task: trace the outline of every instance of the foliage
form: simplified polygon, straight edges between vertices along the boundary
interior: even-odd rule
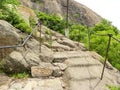
[[[51,31],[47,29],[45,31],[46,34],[51,35]]]
[[[86,41],[87,39],[87,27],[80,24],[73,24],[72,26],[71,24],[70,30],[70,34],[69,35],[70,39],[81,42],[88,42]]]
[[[64,31],[65,27],[65,21],[56,15],[49,15],[45,13],[41,12],[38,12],[37,15],[39,19],[43,24],[44,25],[53,30],[57,31],[61,33],[65,33],[62,31]]]
[[[35,28],[36,22],[33,16],[30,16],[29,20],[30,24],[31,27],[34,28]]]
[[[90,33],[90,49],[95,51],[104,57],[105,57],[106,53],[106,51],[108,40],[108,36],[99,36],[98,34],[106,35],[109,34],[113,34],[113,36],[118,37],[119,40],[120,38],[119,31],[116,27],[112,25],[112,23],[107,20],[104,19],[99,23],[90,28],[88,28],[85,26],[78,24],[69,24],[70,29],[70,33],[69,35],[70,39],[77,41],[82,42],[86,44],[87,47],[88,45],[88,30]],[[48,15],[45,13],[40,12],[37,14],[39,18],[43,23],[43,24],[47,26],[53,30],[60,32],[62,32],[65,28],[65,22],[62,21],[64,20],[61,20],[58,16],[52,15]],[[115,67],[120,70],[120,44],[118,44],[118,42],[114,40],[112,40],[109,52],[109,57],[108,59],[111,64]]]
[[[8,4],[20,5],[20,1],[18,0],[0,0],[0,8],[4,8],[5,5]]]
[[[16,24],[15,27],[19,29],[23,32],[29,33],[33,30],[32,29],[24,20],[23,22]]]
[[[102,30],[102,33],[106,34],[111,33],[116,35],[120,32],[119,31],[115,26],[114,27],[110,21],[104,19],[99,23],[98,23],[93,27],[93,31],[100,33],[99,32],[101,33]],[[103,33],[103,31],[104,31],[104,32]]]
[[[22,73],[15,73],[10,75],[11,77],[19,79],[23,79],[24,77],[24,79],[30,77],[30,75],[28,73],[24,72]]]
[[[88,30],[90,33],[90,49],[95,51],[104,57],[105,57],[106,53],[106,51],[108,40],[109,39],[107,35],[107,34],[114,34],[112,35],[120,40],[120,35],[119,31],[116,27],[112,25],[112,23],[104,19],[101,22],[90,28],[88,28],[85,26],[78,24],[73,24],[70,28],[70,36],[69,34],[70,39],[81,42],[85,43],[86,46],[88,46]],[[111,64],[119,70],[120,70],[120,43],[119,43],[116,41],[112,39],[111,42],[109,53],[109,55],[108,59]],[[102,35],[106,35],[107,36],[100,36]]]
[[[112,23],[106,20],[101,21],[103,22],[97,24],[93,27],[91,29],[91,35],[90,39],[91,37],[90,42],[91,42],[90,46],[91,50],[94,50],[104,57],[105,57],[106,53],[106,51],[108,40],[108,36],[99,36],[100,34],[102,35],[113,34],[113,36],[119,39],[120,39],[120,37],[119,30],[111,24]],[[108,59],[111,64],[115,67],[120,70],[120,43],[119,43],[116,41],[112,39],[111,42],[109,53],[109,55]]]
[[[107,87],[111,90],[120,90],[120,85],[119,87],[115,86],[113,86],[107,85]]]
[[[24,32],[30,33],[32,29],[30,26],[31,25],[27,25],[29,24],[21,17],[16,8],[17,7],[15,7],[12,5],[7,5],[7,3],[4,7],[4,9],[1,9],[0,12],[0,19],[5,20],[7,21],[15,27],[19,29]],[[31,24],[33,27],[32,23],[33,24],[31,19]]]

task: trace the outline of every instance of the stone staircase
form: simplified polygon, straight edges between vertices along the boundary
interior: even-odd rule
[[[99,61],[100,57],[95,52],[93,55],[89,53],[93,53],[88,51],[84,51],[78,50],[80,51],[72,51],[56,52],[54,54],[54,62],[57,63],[63,63],[67,65],[67,69],[66,67],[63,77],[65,79],[62,79],[66,82],[67,86],[67,90],[109,90],[107,86],[107,85],[111,85],[120,86],[119,80],[120,76],[119,78],[120,75],[116,72],[113,70],[109,70],[107,67],[105,70],[103,79],[101,81],[101,75],[103,67],[103,64]]]
[[[103,66],[103,64],[99,61],[101,60],[101,56],[94,52],[87,51],[82,43],[75,42],[66,38],[62,35],[53,31],[51,31],[53,36],[52,37],[50,41],[52,40],[51,46],[49,43],[49,39],[50,39],[49,35],[46,35],[45,32],[46,28],[42,26],[42,37],[40,37],[44,40],[43,44],[41,48],[41,53],[39,50],[40,44],[37,40],[33,39],[32,40],[27,42],[27,47],[28,51],[26,56],[25,57],[27,61],[26,63],[28,64],[32,62],[34,62],[31,67],[31,72],[32,78],[22,79],[9,79],[0,78],[1,79],[0,81],[4,80],[6,82],[0,83],[0,90],[109,90],[106,85],[109,85],[120,86],[120,73],[112,67],[110,69],[106,68],[105,69],[104,75],[102,80],[100,79]],[[20,49],[20,47],[18,50],[12,53],[11,59],[13,59],[17,60],[18,58],[16,57],[17,55],[23,57],[22,54],[24,55],[24,48]],[[24,58],[23,60],[20,62],[23,62]],[[109,63],[107,66],[109,67]],[[39,36],[38,39],[40,38]]]
[[[89,52],[77,51],[74,52],[76,53],[71,53],[76,55],[73,55],[73,57],[70,55],[70,58],[67,58],[63,63],[67,65],[67,67],[65,71],[65,73],[63,77],[66,81],[68,84],[68,90],[110,90],[107,87],[107,85],[116,85],[120,86],[120,84],[117,83],[119,82],[115,82],[119,79],[118,78],[115,73],[115,71],[113,74],[112,70],[110,70],[106,68],[105,71],[104,76],[102,80],[100,79],[103,66],[103,64],[98,60],[92,57],[89,53]],[[68,55],[69,57],[69,54],[67,54]]]
[[[73,51],[55,52],[53,54],[54,59],[52,63],[53,64],[48,63],[44,63],[40,64],[44,67],[35,66],[33,70],[37,69],[39,71],[35,71],[37,72],[38,75],[43,75],[43,76],[37,76],[39,77],[34,76],[36,73],[32,72],[34,78],[30,78],[21,80],[16,80],[9,82],[9,84],[1,86],[0,89],[1,90],[109,90],[107,87],[107,85],[112,85],[119,86],[120,84],[119,79],[120,81],[120,73],[119,75],[116,71],[107,69],[106,67],[105,71],[104,76],[102,80],[100,80],[100,77],[103,65],[101,62],[94,57],[93,56],[95,55],[91,55],[89,51],[83,51],[79,50],[77,51]],[[56,74],[54,75],[53,76],[53,71]],[[58,74],[61,73],[62,71],[62,74]],[[47,76],[44,76],[45,74]],[[55,76],[56,75],[58,76]]]

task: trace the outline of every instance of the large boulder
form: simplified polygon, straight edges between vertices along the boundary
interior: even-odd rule
[[[2,68],[7,72],[23,72],[27,70],[27,71],[31,69],[32,66],[35,66],[40,64],[42,62],[40,61],[51,62],[53,61],[53,54],[51,50],[45,46],[44,45],[40,47],[40,42],[36,40],[33,38],[32,38],[27,41],[27,42],[24,46],[24,47],[11,48],[7,48],[1,49],[0,47],[0,64],[2,61],[2,67],[0,67],[1,68]],[[13,46],[20,45],[21,43],[21,37],[23,37],[23,33],[22,35],[21,32],[12,26],[12,25],[5,21],[1,20],[0,21],[0,46]],[[40,50],[41,48],[41,52]]]
[[[103,18],[96,13],[87,7],[83,5],[80,3],[78,3],[74,0],[69,0],[69,17],[70,21],[77,23],[84,24],[82,25],[92,26],[97,23],[101,21],[102,19]],[[19,0],[21,1],[23,5],[31,7],[36,10],[37,10],[48,13],[49,14],[54,14],[60,16],[62,18],[64,18],[66,14],[66,7],[67,3],[66,2],[68,1],[64,0]]]
[[[0,43],[1,41],[0,45],[13,45],[18,44],[18,39],[20,38],[19,33],[18,35],[16,31],[19,31],[17,29],[12,26],[12,25],[7,22],[6,21],[0,20]]]
[[[53,57],[52,52],[50,49],[43,45],[42,47],[41,45],[41,52],[40,49],[40,43],[36,40],[32,38],[33,39],[31,39],[26,43],[25,47],[20,47],[10,53],[4,60],[4,66],[5,66],[4,68],[6,72],[19,72],[30,71],[31,67],[34,66],[38,66],[42,63],[41,62],[45,61],[43,62],[51,62],[53,61]]]
[[[10,46],[8,45],[12,46],[10,45],[16,45],[20,43],[20,38],[19,34],[16,33],[16,30],[18,33],[18,30],[12,26],[12,25],[5,21],[1,20],[0,21],[0,47],[1,47],[2,46]],[[11,52],[14,50],[12,49],[2,49],[0,48],[0,60],[1,59],[3,58]]]

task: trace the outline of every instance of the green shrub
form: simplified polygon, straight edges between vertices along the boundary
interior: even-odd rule
[[[31,27],[34,28],[35,28],[36,24],[36,22],[33,16],[30,16],[29,20],[30,24]]]
[[[91,50],[94,50],[104,57],[105,57],[106,53],[106,51],[108,40],[108,36],[102,36],[96,35],[99,34],[114,34],[112,35],[120,40],[120,37],[119,30],[111,24],[112,23],[106,20],[103,20],[102,22],[95,25],[91,30],[91,32],[95,32],[96,34],[95,34],[91,33],[91,37],[89,38],[91,38],[90,42],[91,42],[90,46]],[[120,70],[120,43],[119,43],[116,41],[112,39],[111,42],[109,53],[108,61],[115,67],[119,70]]]
[[[120,86],[116,87],[118,86],[113,86],[107,85],[107,87],[111,90],[120,90]]]
[[[15,27],[19,29],[23,32],[29,33],[33,30],[32,29],[26,22],[22,22],[20,23],[15,25]]]
[[[65,28],[65,21],[56,15],[49,15],[45,13],[41,12],[38,12],[37,15],[39,19],[43,24],[44,25],[53,30],[57,31],[61,33],[65,33],[63,31]]]
[[[98,53],[104,57],[105,57],[106,53],[107,46],[108,40],[108,36],[99,36],[101,33],[101,35],[104,34],[102,35],[109,34],[114,34],[112,35],[120,40],[120,34],[119,30],[108,21],[104,19],[102,21],[91,28],[86,28],[88,27],[78,24],[73,24],[70,28],[70,33],[69,37],[73,40],[77,41],[82,42],[87,46],[88,46],[88,29],[90,32],[90,50],[96,51]],[[119,43],[116,41],[112,39],[111,42],[109,53],[108,61],[115,67],[119,70],[120,70],[120,43]]]
[[[28,73],[24,72],[22,73],[15,73],[10,75],[11,77],[19,79],[24,79],[30,77],[30,75]]]
[[[87,27],[80,24],[74,24],[70,27],[70,31],[69,35],[70,39],[81,42],[88,42],[86,41],[87,37]]]
[[[18,13],[16,8],[15,7],[11,7],[10,9],[10,7],[6,5],[4,8],[4,10],[1,9],[0,15],[0,19],[5,20],[7,21],[15,27],[19,29],[23,32],[30,33],[32,29],[28,23],[22,18],[22,15],[21,17],[19,13]],[[33,22],[32,18],[30,18],[30,23],[33,28],[33,26],[34,20]]]
[[[5,4],[9,4],[20,5],[21,4],[19,0],[0,0],[0,7],[2,8]]]

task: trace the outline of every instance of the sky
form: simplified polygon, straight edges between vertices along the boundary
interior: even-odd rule
[[[74,0],[88,7],[98,14],[102,17],[112,22],[112,24],[118,28],[120,31],[120,9],[119,11],[120,7],[120,0]]]

